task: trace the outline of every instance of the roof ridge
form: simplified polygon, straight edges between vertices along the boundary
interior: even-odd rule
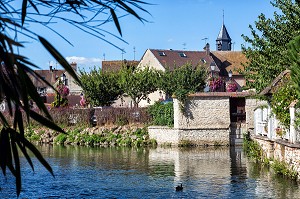
[[[206,51],[201,50],[203,51],[191,50],[181,50],[167,49],[149,49],[150,51],[154,50],[161,51],[167,51],[182,52],[201,52],[206,53]]]

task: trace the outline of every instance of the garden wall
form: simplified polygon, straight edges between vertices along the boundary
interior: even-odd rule
[[[230,97],[244,97],[250,95],[247,93],[210,92],[211,93],[199,93],[190,95],[185,105],[184,111],[180,110],[182,109],[180,103],[177,99],[174,99],[174,128],[156,127],[148,127],[150,137],[157,140],[158,144],[169,143],[176,145],[181,142],[190,142],[191,144],[202,145],[237,145],[242,143],[236,140],[242,140],[240,126],[246,128],[246,125],[240,125],[237,129],[237,125],[233,125],[230,120]],[[253,121],[253,115],[254,105],[245,110],[250,110],[247,114],[247,119],[249,116],[249,121]],[[249,101],[249,104],[256,104],[253,102]]]

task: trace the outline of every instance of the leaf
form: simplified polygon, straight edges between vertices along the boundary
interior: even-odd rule
[[[33,84],[31,80],[26,73],[21,73],[21,74],[23,77],[24,82],[23,82],[25,86],[29,88],[27,89],[29,96],[34,100],[39,108],[40,109],[46,114],[47,118],[51,119],[51,115],[49,114],[48,110],[42,100],[40,96],[37,92],[36,88]],[[28,106],[28,101],[27,104]]]
[[[25,138],[22,136],[18,134],[17,133],[17,137],[16,135],[17,140],[24,144],[24,147],[27,147],[36,157],[45,168],[50,172],[53,177],[54,175],[53,171],[51,167],[48,163],[43,157],[37,148]]]
[[[73,69],[60,53],[45,39],[42,37],[38,36],[39,39],[43,45],[47,50],[61,65],[74,79],[81,87],[81,83],[79,79]]]
[[[29,0],[30,5],[35,9],[38,14],[40,14],[38,9],[34,3],[34,2],[31,1],[33,0]]]
[[[124,1],[118,0],[114,0],[117,2],[124,7],[118,6],[125,10],[130,14],[135,16],[135,17],[141,21],[142,21],[142,18],[132,9],[123,2]]]
[[[16,175],[15,173],[16,180],[16,184],[17,196],[21,195],[20,194],[21,188],[21,178],[20,163],[19,156],[16,144],[16,142],[15,138],[16,134],[18,134],[17,132],[11,129],[11,146],[13,154],[15,167]]]
[[[7,129],[3,128],[1,131],[0,138],[0,164],[2,171],[5,177],[6,175],[6,165],[9,160],[9,155],[11,154],[9,150],[10,149],[10,145],[8,133]]]
[[[110,7],[110,12],[114,21],[115,24],[117,28],[120,35],[122,36],[121,28],[119,22],[117,15],[116,15],[114,10],[111,8]]]
[[[22,19],[21,18],[22,23],[22,27],[24,25],[25,17],[26,17],[27,7],[27,0],[23,0],[22,7],[22,15],[21,13]]]
[[[26,149],[22,143],[19,141],[21,140],[17,140],[17,143],[20,149],[25,157],[27,161],[31,167],[34,172],[34,167],[30,157],[29,156]]]
[[[62,129],[54,123],[41,115],[40,115],[37,113],[31,110],[29,110],[30,117],[35,120],[41,124],[50,128],[56,131],[63,133],[65,133],[63,129]]]

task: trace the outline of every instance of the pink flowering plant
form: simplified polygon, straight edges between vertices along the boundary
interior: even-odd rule
[[[223,84],[223,80],[219,77],[218,77],[214,79],[211,78],[209,82],[210,91],[213,92],[214,92],[221,89]]]
[[[64,107],[68,105],[68,101],[67,96],[69,95],[69,91],[70,92],[68,87],[60,82],[57,87],[57,92],[55,96],[54,102],[52,104],[53,107]]]
[[[57,88],[57,89],[59,93],[62,97],[67,97],[69,94],[69,88],[63,84],[59,84]]]
[[[237,91],[238,88],[236,83],[232,81],[231,81],[227,83],[226,88],[227,92],[233,92]]]

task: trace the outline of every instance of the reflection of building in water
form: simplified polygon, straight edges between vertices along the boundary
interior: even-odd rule
[[[237,188],[238,187],[245,183],[247,179],[247,168],[245,162],[242,162],[242,146],[232,146],[234,147],[230,147],[230,154],[231,164],[230,168],[231,172],[231,182],[230,186],[232,191],[236,190]],[[239,196],[242,198],[244,198],[247,196],[247,192],[245,192],[241,191]]]
[[[235,153],[232,158],[229,148],[223,148],[219,149],[211,148],[188,148],[190,149],[172,148],[168,149],[164,148],[159,149],[151,150],[150,148],[149,155],[149,166],[153,167],[155,165],[169,165],[170,167],[174,166],[174,183],[175,185],[181,182],[186,181],[193,181],[199,183],[199,187],[207,186],[208,191],[212,193],[224,195],[229,195],[230,193],[228,189],[224,190],[224,186],[219,186],[219,185],[230,184],[227,182],[231,180],[231,175],[241,174],[246,177],[246,170],[245,165],[241,161],[241,151]],[[227,191],[229,193],[223,193]]]

